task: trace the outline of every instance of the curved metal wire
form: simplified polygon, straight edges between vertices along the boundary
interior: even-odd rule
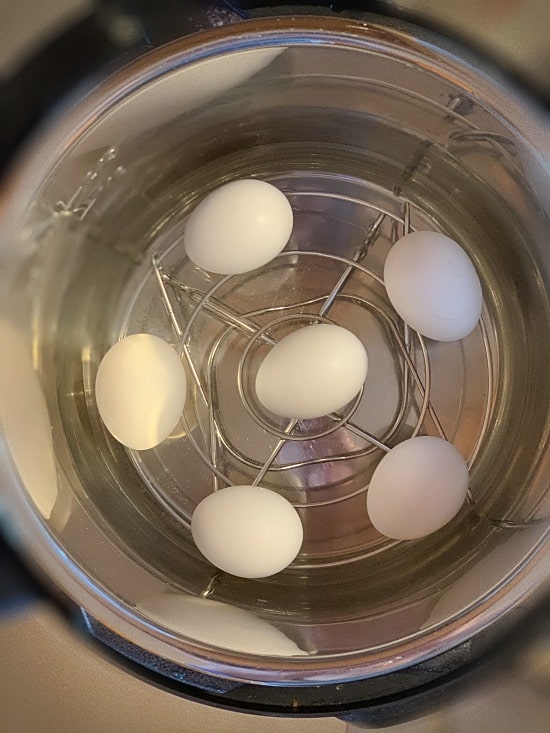
[[[441,438],[448,439],[431,401],[432,372],[427,346],[422,336],[405,325],[391,311],[358,294],[342,291],[355,271],[383,286],[383,279],[360,262],[375,239],[384,220],[388,217],[406,233],[412,230],[410,205],[405,201],[402,218],[381,210],[353,260],[327,252],[294,250],[282,252],[276,259],[309,257],[322,259],[345,265],[345,269],[330,292],[325,295],[271,306],[244,313],[237,312],[217,297],[233,276],[224,276],[206,291],[188,286],[163,271],[161,259],[155,255],[152,262],[167,312],[179,342],[180,353],[190,368],[191,375],[208,410],[208,432],[203,447],[189,428],[184,414],[182,420],[187,436],[200,458],[212,472],[214,491],[222,480],[224,484],[232,484],[231,480],[219,467],[220,450],[232,461],[257,473],[254,484],[260,483],[268,472],[278,473],[332,462],[347,461],[363,458],[377,450],[390,451],[389,443],[403,422],[407,409],[407,402],[414,389],[422,399],[411,438],[419,434],[428,415]],[[295,433],[299,420],[290,420],[283,430],[272,424],[254,407],[247,393],[244,376],[247,358],[258,341],[273,346],[278,342],[271,334],[281,323],[293,320],[306,320],[312,322],[334,322],[325,317],[336,302],[352,302],[376,315],[384,324],[399,353],[403,365],[402,392],[396,416],[381,438],[372,435],[362,427],[353,423],[352,417],[361,400],[362,391],[343,416],[337,413],[326,416],[334,423],[326,429],[313,434]],[[240,358],[237,373],[237,387],[243,406],[259,428],[279,440],[264,463],[247,455],[233,443],[217,408],[216,366],[218,353],[224,341],[236,332],[250,337]],[[367,443],[366,448],[292,462],[278,462],[277,458],[285,442],[319,439],[340,429],[347,430]],[[226,326],[207,353],[204,383],[190,353],[189,344],[191,331],[197,318],[204,312]],[[482,422],[476,442],[467,461],[470,468],[480,452],[494,407],[494,362],[485,320],[482,316],[479,326],[487,365],[487,395]],[[179,325],[166,290],[167,285],[188,297],[194,305],[184,329]],[[347,494],[320,501],[297,501],[294,505],[301,508],[326,505],[344,501],[368,490],[368,484]],[[472,510],[498,528],[520,528],[533,523],[488,518],[477,510],[474,498],[469,490],[468,503]],[[283,314],[261,327],[254,318]],[[421,356],[423,379],[413,361],[418,349]],[[319,305],[319,313],[288,313]]]
[[[422,337],[416,334],[422,355],[425,380],[423,384],[395,321],[383,308],[363,297],[340,292],[352,272],[357,269],[381,284],[381,278],[354,260],[318,252],[291,252],[278,256],[319,256],[346,264],[346,269],[329,295],[274,306],[242,314],[236,312],[214,297],[231,276],[224,277],[205,292],[190,288],[172,277],[162,274],[163,282],[189,294],[195,304],[187,323],[185,330],[181,331],[180,349],[187,358],[191,358],[186,348],[192,326],[198,315],[204,311],[223,322],[227,327],[218,337],[208,353],[205,386],[201,380],[196,365],[191,371],[209,410],[208,451],[201,447],[187,426],[185,415],[182,420],[188,436],[197,453],[212,472],[214,490],[218,489],[218,480],[231,484],[230,478],[219,469],[218,448],[226,449],[232,457],[246,466],[259,471],[253,483],[259,483],[269,470],[279,471],[342,460],[344,456],[339,454],[280,465],[273,465],[286,440],[308,440],[323,437],[343,427],[370,444],[367,449],[345,453],[346,459],[363,457],[377,449],[389,451],[387,442],[396,432],[406,411],[404,395],[396,418],[381,440],[352,422],[351,418],[361,399],[361,392],[345,415],[334,414],[327,416],[334,422],[329,428],[314,434],[298,435],[294,433],[298,420],[291,421],[284,430],[279,430],[267,422],[250,403],[243,382],[243,374],[247,357],[256,342],[260,340],[273,346],[277,341],[268,333],[277,325],[286,321],[299,319],[330,322],[322,313],[326,313],[335,302],[346,300],[371,310],[383,321],[401,354],[405,371],[409,371],[422,399],[422,403],[412,436],[419,434],[426,415],[430,410],[431,369],[426,345]],[[240,359],[238,370],[238,388],[243,404],[256,423],[280,440],[263,464],[245,455],[232,444],[217,412],[215,368],[217,354],[223,342],[235,329],[251,337]],[[318,314],[286,314],[262,327],[252,320],[256,316],[295,310],[306,305],[313,306],[323,303]],[[342,501],[345,497],[339,497],[321,502],[321,505]],[[317,506],[320,502],[298,502],[297,506]],[[382,221],[380,216],[373,227],[377,231]],[[366,485],[353,495],[368,490]]]

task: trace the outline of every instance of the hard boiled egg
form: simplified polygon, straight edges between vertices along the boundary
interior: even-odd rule
[[[358,394],[366,378],[368,365],[367,353],[362,343],[353,333],[342,327],[330,324],[315,324],[292,332],[275,345],[265,357],[258,370],[255,383],[257,397],[264,407],[279,416],[301,419],[313,419],[340,409]]]
[[[384,267],[384,281],[388,296],[396,311],[407,324],[426,337],[440,341],[451,341],[464,338],[474,329],[480,318],[482,306],[482,291],[478,275],[469,257],[459,244],[443,234],[430,231],[416,231],[405,236],[395,243],[388,254]]]
[[[189,258],[202,269],[219,274],[239,274],[258,268],[269,262],[284,249],[290,237],[293,226],[293,212],[289,201],[279,189],[267,182],[255,179],[244,179],[228,183],[211,192],[196,208],[189,217],[184,234],[185,249]]]
[[[262,578],[278,573],[290,564],[298,554],[303,541],[303,527],[297,512],[285,498],[270,490],[257,486],[238,485],[225,488],[211,494],[201,501],[193,513],[191,527],[193,538],[199,550],[212,564],[228,573],[245,578]]]
[[[469,477],[466,461],[452,444],[438,437],[420,436],[402,442],[392,449],[382,458],[373,475],[367,493],[367,510],[373,526],[382,534],[394,539],[405,540],[423,537],[441,528],[455,516],[465,501],[468,489]]]
[[[111,347],[100,362],[95,383],[95,395],[99,413],[107,429],[123,445],[136,450],[145,450],[154,447],[163,441],[176,427],[184,407],[186,395],[186,375],[180,359],[172,347],[160,338],[146,334],[135,334],[122,339]]]

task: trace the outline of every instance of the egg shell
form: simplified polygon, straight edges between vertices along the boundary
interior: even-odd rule
[[[289,201],[281,191],[270,183],[255,179],[244,179],[228,183],[211,192],[192,212],[187,222],[184,234],[185,249],[189,258],[202,269],[217,274],[240,274],[260,267],[267,263],[282,251],[288,242],[293,229],[293,212]]]
[[[308,655],[281,631],[271,624],[246,610],[210,599],[194,597],[189,597],[166,593],[145,599],[138,604],[138,608],[149,617],[166,627],[192,639],[218,647],[255,655],[285,656]]]
[[[349,330],[333,324],[315,324],[297,330],[286,336],[267,353],[258,370],[255,383],[257,397],[264,407],[279,416],[302,419],[313,419],[330,413],[343,407],[358,394],[366,379],[368,367],[368,358],[365,348],[359,339]]]
[[[193,538],[199,550],[212,564],[228,573],[245,578],[262,578],[278,573],[290,564],[298,554],[303,541],[303,527],[297,512],[285,498],[261,486],[230,486],[211,494],[201,501],[193,513],[191,527]]]
[[[408,325],[426,337],[440,341],[450,341],[462,339],[474,329],[480,318],[482,306],[482,291],[479,277],[468,255],[458,243],[441,233],[429,231],[416,231],[405,236],[395,243],[387,256],[384,267],[384,281],[388,296],[395,310]]]
[[[373,475],[367,493],[367,510],[373,526],[382,534],[393,539],[407,540],[419,538],[435,532],[446,524],[458,513],[466,498],[469,482],[469,476],[466,461],[452,444],[438,437],[420,436],[405,440],[392,449],[382,458]]]
[[[126,337],[114,344],[103,357],[98,369],[95,386],[95,395],[99,414],[109,432],[123,445],[136,450],[150,449],[162,442],[176,427],[184,407],[186,395],[186,374],[180,359],[172,347],[160,338],[147,334],[137,334]]]

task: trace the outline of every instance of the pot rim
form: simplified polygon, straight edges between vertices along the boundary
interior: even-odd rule
[[[323,43],[397,55],[403,61],[421,65],[428,73],[449,76],[469,94],[485,102],[504,124],[526,133],[525,143],[535,157],[550,170],[550,138],[542,113],[518,92],[473,64],[472,57],[457,56],[457,48],[422,30],[413,38],[402,24],[300,16],[249,21],[210,30],[172,42],[139,58],[100,82],[90,82],[62,106],[27,146],[4,183],[0,198],[4,211],[5,240],[0,257],[3,264],[15,255],[15,232],[28,204],[45,178],[36,175],[36,171],[52,172],[77,135],[82,135],[102,115],[127,96],[177,68],[232,52],[274,46],[293,46]],[[544,536],[534,545],[523,568],[509,574],[507,583],[491,590],[464,614],[399,641],[369,650],[336,655],[285,657],[259,657],[194,643],[154,626],[108,593],[97,580],[87,576],[59,546],[26,495],[4,445],[2,460],[12,478],[4,484],[6,511],[23,552],[56,585],[99,622],[151,653],[182,666],[217,676],[245,682],[274,685],[301,685],[339,683],[392,672],[420,663],[460,644],[503,617],[510,609],[535,597],[548,579],[543,567],[549,555]],[[104,536],[110,552],[121,553],[108,536]]]

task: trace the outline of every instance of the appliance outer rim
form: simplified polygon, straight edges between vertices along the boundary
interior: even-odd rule
[[[434,40],[426,33],[415,39],[389,25],[325,18],[287,18],[255,20],[211,30],[170,43],[134,61],[99,85],[92,85],[88,97],[55,116],[27,147],[5,182],[0,200],[5,206],[8,241],[41,183],[36,176],[36,170],[53,171],[56,162],[67,150],[77,130],[80,134],[117,101],[173,68],[237,49],[252,48],[262,45],[283,45],[322,42],[388,50],[392,48],[406,61],[424,63],[426,70],[435,73],[434,64],[444,61],[446,74],[461,69],[464,88],[485,99],[490,91],[493,110],[507,108],[505,122],[516,127],[519,123],[530,135],[526,143],[536,149],[546,133],[543,122],[528,102],[505,87],[498,87],[477,70],[452,56],[446,45],[434,47]],[[410,644],[398,654],[390,649],[376,664],[352,659],[351,655],[341,656],[341,666],[336,669],[333,658],[322,665],[313,657],[287,658],[283,670],[280,658],[251,659],[248,667],[234,661],[246,657],[222,651],[216,669],[217,676],[240,681],[271,685],[311,685],[341,683],[405,669],[461,644],[502,617],[510,610],[536,594],[538,583],[533,583],[546,558],[541,551],[538,558],[515,577],[511,587],[481,604],[458,623],[434,632],[427,643]],[[212,673],[212,659],[203,651],[190,643],[191,654],[174,645],[174,635],[158,630],[154,635],[146,622],[130,615],[127,609],[110,597],[65,555],[63,564],[58,561],[63,550],[58,547],[19,486],[12,467],[6,509],[22,548],[27,548],[31,561],[71,598],[99,621],[156,655],[200,671],[207,666]],[[0,264],[16,254],[8,246],[1,247]],[[304,664],[311,669],[304,673]]]

